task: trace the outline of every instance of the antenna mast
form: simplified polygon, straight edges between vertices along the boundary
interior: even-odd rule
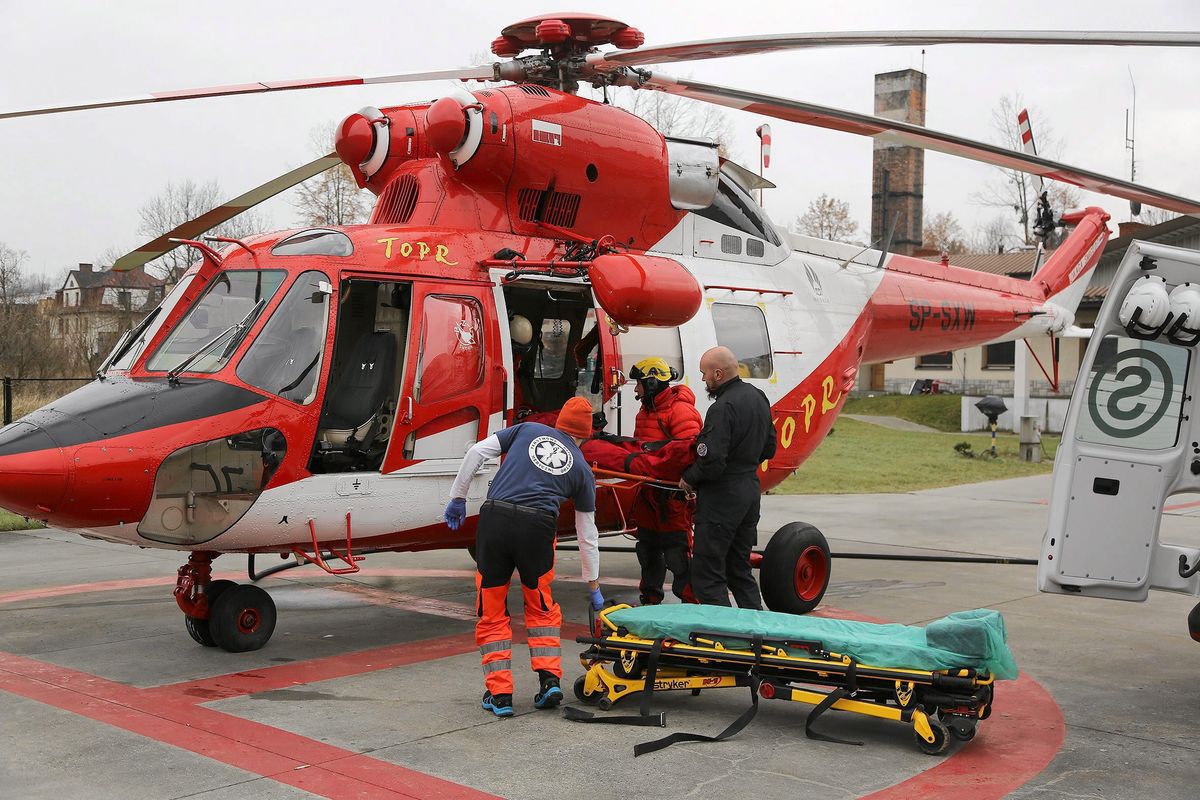
[[[1136,87],[1131,68],[1128,67],[1132,90],[1132,110],[1127,108],[1126,113],[1125,147],[1130,153],[1130,182],[1136,182],[1135,136],[1136,120]],[[1141,212],[1141,202],[1130,200],[1130,216],[1139,216]]]

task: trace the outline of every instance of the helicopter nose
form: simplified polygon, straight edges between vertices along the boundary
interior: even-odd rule
[[[46,431],[37,425],[26,421],[20,421],[0,429],[0,507],[32,518],[44,518],[60,508],[66,489],[68,478],[66,458],[62,450]]]

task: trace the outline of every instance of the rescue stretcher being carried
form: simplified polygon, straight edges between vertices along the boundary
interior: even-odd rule
[[[614,604],[594,616],[592,634],[576,639],[589,647],[580,656],[586,672],[574,684],[575,697],[604,711],[634,693],[641,693],[641,713],[637,716],[598,716],[568,706],[563,715],[574,721],[665,726],[665,713],[650,714],[649,699],[655,691],[689,690],[695,695],[708,688],[750,687],[753,705],[717,736],[678,733],[634,747],[635,757],[684,741],[719,741],[737,733],[754,717],[760,697],[815,705],[805,724],[808,738],[851,744],[860,744],[816,732],[812,725],[829,708],[909,724],[918,747],[929,755],[944,752],[951,737],[966,742],[975,736],[978,723],[991,715],[995,681],[1018,677],[1001,614],[988,610],[958,612],[921,628],[720,607],[683,604],[634,607]]]

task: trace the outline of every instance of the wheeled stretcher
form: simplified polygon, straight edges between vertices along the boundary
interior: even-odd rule
[[[990,717],[996,678],[1016,678],[1016,667],[1006,645],[1002,619],[997,612],[979,611],[950,616],[923,628],[855,622],[705,606],[672,605],[634,608],[620,604],[602,610],[593,619],[592,635],[577,637],[587,648],[580,657],[586,673],[574,683],[575,697],[604,711],[631,695],[641,693],[640,716],[603,717],[568,707],[564,716],[577,721],[665,726],[665,714],[649,714],[649,699],[653,692],[689,690],[695,695],[706,689],[750,687],[753,705],[717,737],[678,733],[634,747],[636,756],[682,741],[718,741],[739,732],[754,716],[759,698],[798,702],[816,706],[807,718],[806,733],[810,738],[859,745],[814,731],[813,724],[829,708],[909,724],[918,748],[933,755],[945,751],[951,737],[966,742],[974,737],[978,723]]]

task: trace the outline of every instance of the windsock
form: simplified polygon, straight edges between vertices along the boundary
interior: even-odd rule
[[[761,156],[763,168],[765,169],[770,167],[771,140],[771,133],[769,124],[764,124],[756,128],[756,133],[761,140]]]

